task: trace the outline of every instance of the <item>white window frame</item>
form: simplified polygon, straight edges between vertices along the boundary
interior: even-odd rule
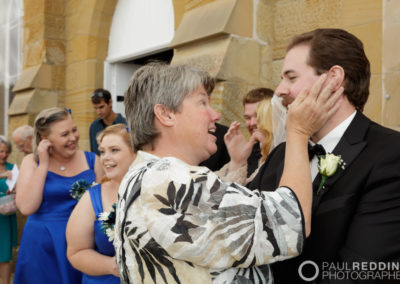
[[[7,113],[10,103],[10,86],[15,85],[22,70],[22,50],[23,28],[23,16],[24,12],[23,5],[23,0],[0,0],[0,7],[2,20],[1,27],[3,37],[1,38],[0,42],[4,42],[3,49],[3,54],[0,55],[3,63],[3,69],[0,76],[3,76],[0,79],[4,84],[4,94],[3,103],[4,107],[3,111],[4,119],[4,135],[8,136],[8,127],[9,121]],[[12,58],[11,55],[10,48],[11,32],[15,27],[17,31],[17,35],[16,37],[18,50],[15,52],[16,58]],[[10,74],[10,67],[12,64],[17,73],[14,74]]]

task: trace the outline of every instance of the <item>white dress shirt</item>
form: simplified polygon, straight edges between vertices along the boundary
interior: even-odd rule
[[[356,114],[355,110],[351,115],[342,122],[332,130],[319,141],[318,140],[318,144],[322,145],[327,153],[332,153],[332,152],[339,142],[344,133],[354,118]],[[318,160],[317,156],[314,156],[312,160],[310,162],[310,166],[311,170],[312,180],[314,180],[318,173]],[[316,144],[315,143],[311,141],[309,141],[312,146]]]

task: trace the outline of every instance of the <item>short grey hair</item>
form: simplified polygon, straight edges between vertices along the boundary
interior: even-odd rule
[[[8,154],[12,152],[12,145],[8,139],[3,135],[0,135],[0,144],[4,144],[7,148],[7,152]]]
[[[14,136],[18,134],[21,134],[21,138],[25,141],[30,137],[33,137],[34,133],[34,128],[28,125],[23,125],[17,128],[12,132],[12,136]]]
[[[155,127],[154,122],[154,108],[156,104],[161,104],[174,112],[178,112],[184,98],[203,86],[209,96],[213,90],[215,85],[215,80],[208,73],[197,68],[186,65],[170,65],[159,63],[151,63],[138,69],[134,74],[125,95],[124,103],[127,122],[131,130],[132,145],[135,151],[142,150],[143,146],[150,145],[153,149],[155,139],[160,135]]]

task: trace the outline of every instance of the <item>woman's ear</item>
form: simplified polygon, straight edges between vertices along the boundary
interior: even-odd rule
[[[335,65],[331,67],[327,73],[328,79],[328,80],[330,79],[337,78],[337,84],[334,89],[333,91],[339,90],[338,89],[342,86],[343,86],[345,78],[345,74],[344,70],[341,66],[337,65]]]
[[[174,124],[175,115],[174,112],[169,109],[165,106],[161,104],[156,104],[154,107],[154,113],[155,117],[159,122],[161,125],[168,126],[173,126]]]

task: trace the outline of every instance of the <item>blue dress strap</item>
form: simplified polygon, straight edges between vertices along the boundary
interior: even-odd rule
[[[85,151],[84,154],[85,152],[86,159],[90,169],[93,170],[94,170],[96,156],[95,153],[91,152],[89,152]]]
[[[14,165],[15,164],[13,164],[6,162],[6,170],[8,171],[13,169]]]
[[[94,186],[90,188],[89,187],[89,192],[92,204],[96,217],[97,219],[98,217],[98,215],[103,212],[102,202],[101,197],[101,184],[98,184]]]

